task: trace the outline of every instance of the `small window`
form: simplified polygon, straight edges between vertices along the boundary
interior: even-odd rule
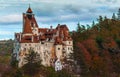
[[[36,29],[33,30],[38,31]]]
[[[26,51],[26,48],[24,48],[24,51]]]
[[[68,49],[69,51],[69,46]]]
[[[47,40],[50,41],[50,38]]]
[[[60,50],[60,48],[57,49]]]
[[[68,43],[71,44],[71,42]]]
[[[33,27],[33,21],[31,24],[31,27]]]
[[[41,44],[44,44],[44,42],[41,42]]]
[[[24,45],[27,46],[27,44]]]

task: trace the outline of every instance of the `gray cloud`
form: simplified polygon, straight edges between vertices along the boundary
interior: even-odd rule
[[[38,22],[45,23],[49,23],[66,22],[84,22],[91,22],[92,20],[96,20],[96,18],[100,15],[107,15],[109,18],[111,14],[117,10],[119,6],[118,5],[120,2],[120,1],[116,0],[90,0],[86,1],[78,0],[71,1],[67,0],[36,0],[15,0],[13,1],[7,0],[7,2],[2,0],[0,2],[1,6],[0,4],[1,8],[3,6],[5,7],[2,9],[0,9],[3,12],[1,13],[0,12],[0,16],[2,16],[2,17],[0,20],[0,24],[17,24],[22,22],[22,18],[20,18],[20,17],[16,19],[14,16],[14,14],[21,15],[22,15],[23,12],[26,12],[29,2],[31,5],[31,9],[32,7],[34,14],[35,12],[36,17],[38,20]],[[9,13],[11,15],[13,15],[12,17],[8,15],[6,19],[6,17],[3,17],[3,15],[7,15]],[[6,13],[7,14],[4,14],[2,15],[2,13]],[[107,4],[111,4],[112,5],[109,5]],[[11,21],[8,21],[9,20]]]

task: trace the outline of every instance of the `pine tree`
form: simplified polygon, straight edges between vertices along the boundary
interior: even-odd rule
[[[95,26],[95,22],[93,20],[92,25],[92,27]]]
[[[114,14],[113,12],[112,19],[116,20],[115,12]]]
[[[97,19],[100,24],[103,20],[103,17],[101,16],[100,15],[98,19]]]
[[[77,28],[77,32],[80,33],[81,31],[81,27],[79,22],[78,21]]]
[[[37,73],[39,72],[41,65],[41,60],[40,55],[31,48],[30,47],[29,52],[30,53],[26,54],[25,58],[24,58],[27,63],[22,67],[25,73],[29,75],[33,76]]]
[[[117,16],[118,14],[118,20],[120,20],[120,8],[119,8],[118,12]]]
[[[104,16],[104,20],[107,20],[108,19],[107,16]]]
[[[88,30],[90,29],[90,25],[88,24],[86,25]]]

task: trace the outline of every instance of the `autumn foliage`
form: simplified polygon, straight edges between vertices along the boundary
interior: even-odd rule
[[[75,61],[76,59],[79,66],[80,64],[81,70],[82,70],[80,74],[83,76],[94,77],[119,77],[120,75],[120,42],[120,20],[114,19],[108,19],[107,17],[103,18],[101,15],[98,19],[98,23],[93,23],[90,27],[86,28],[83,27],[83,25],[78,24],[77,31],[74,31],[72,35],[74,42],[74,55]]]

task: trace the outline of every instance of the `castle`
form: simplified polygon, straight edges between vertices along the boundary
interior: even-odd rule
[[[58,24],[56,28],[53,29],[51,25],[50,28],[39,28],[38,24],[37,23],[32,10],[29,5],[28,11],[27,9],[26,13],[23,13],[23,28],[22,32],[18,33],[15,33],[15,38],[14,49],[13,53],[16,57],[16,61],[17,59],[19,63],[18,64],[19,67],[23,66],[25,64],[24,61],[24,57],[27,52],[30,48],[33,48],[35,52],[36,52],[41,55],[40,56],[42,60],[42,64],[45,66],[51,66],[51,61],[57,59],[61,60],[66,57],[67,58],[71,57],[70,56],[70,53],[73,53],[73,41],[69,33],[69,30],[66,25],[62,25]]]

